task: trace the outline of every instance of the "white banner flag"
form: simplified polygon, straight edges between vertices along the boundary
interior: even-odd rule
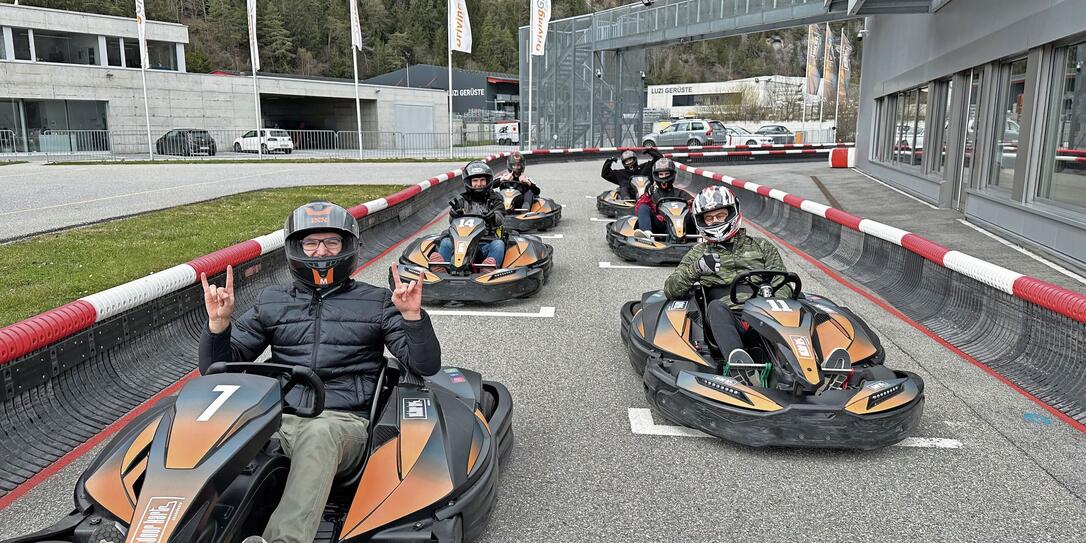
[[[535,56],[543,56],[544,52],[548,26],[551,16],[551,0],[531,0],[533,7],[531,15],[531,54]]]
[[[145,29],[145,24],[146,18],[144,0],[135,0],[137,27],[138,25],[138,35],[140,51],[141,66],[145,69],[149,68]]]
[[[459,51],[470,54],[472,45],[472,33],[465,0],[449,0],[449,23],[450,45],[452,51]]]
[[[249,36],[251,60],[254,73],[260,70],[259,54],[257,41],[256,20],[256,15],[257,9],[256,4],[256,0],[247,0],[247,12]]]
[[[358,13],[357,0],[350,0],[351,33],[352,46],[361,51],[363,48],[363,42],[359,18]]]

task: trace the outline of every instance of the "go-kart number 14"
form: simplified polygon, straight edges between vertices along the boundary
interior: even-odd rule
[[[238,385],[217,385],[211,390],[220,394],[201,414],[196,420],[200,422],[208,421],[227,400],[232,395],[241,387]]]

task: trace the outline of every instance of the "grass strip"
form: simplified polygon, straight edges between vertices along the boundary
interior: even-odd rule
[[[3,166],[17,164],[21,164],[26,163],[26,161],[14,160],[10,160],[8,161],[0,161],[0,166]]]
[[[296,207],[313,200],[327,200],[349,207],[402,190],[402,185],[335,185],[282,188],[243,193],[20,240],[0,246],[0,274],[4,279],[0,292],[0,326],[5,326],[79,298],[163,270],[236,243],[282,228],[286,216]]]

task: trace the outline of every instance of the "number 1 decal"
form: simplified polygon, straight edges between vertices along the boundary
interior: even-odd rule
[[[237,385],[218,385],[213,388],[213,392],[218,392],[219,396],[206,408],[196,420],[199,422],[204,422],[209,420],[228,399],[231,396],[241,387]]]

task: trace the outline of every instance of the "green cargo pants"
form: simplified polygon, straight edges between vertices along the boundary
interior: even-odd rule
[[[263,534],[264,539],[270,543],[312,543],[317,530],[335,477],[358,467],[364,455],[367,438],[368,420],[350,413],[326,409],[316,418],[303,418],[292,415],[283,415],[281,427],[277,434],[286,455],[292,459],[283,495]]]

